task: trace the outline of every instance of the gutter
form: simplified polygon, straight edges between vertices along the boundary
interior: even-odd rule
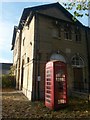
[[[34,67],[33,71],[34,69],[33,74],[33,101],[35,101],[37,97],[36,98],[37,92],[37,67],[38,63],[37,62],[38,58],[37,53],[37,41],[38,37],[36,36],[38,36],[37,31],[37,16],[35,14],[35,19],[34,24],[35,28],[34,26],[34,56],[33,60],[34,64],[33,62],[34,66]],[[29,22],[30,22],[30,21],[29,20]],[[28,24],[29,24],[29,23],[28,22]]]

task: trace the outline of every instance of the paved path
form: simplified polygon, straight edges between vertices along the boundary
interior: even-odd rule
[[[22,93],[22,91],[19,91],[15,90],[17,91],[13,91],[5,92],[0,92],[2,94],[9,94],[18,93]]]

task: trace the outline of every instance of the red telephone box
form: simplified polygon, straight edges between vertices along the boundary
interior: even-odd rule
[[[51,109],[58,109],[62,107],[60,106],[63,106],[67,104],[67,76],[66,63],[59,61],[51,61],[46,64],[45,77],[45,106]]]

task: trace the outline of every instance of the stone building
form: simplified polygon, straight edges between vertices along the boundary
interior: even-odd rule
[[[87,93],[88,91],[89,75],[88,68],[88,57],[87,44],[87,40],[86,27],[85,27],[77,20],[75,23],[72,19],[73,16],[64,8],[58,3],[54,3],[52,4],[42,5],[24,9],[20,20],[19,25],[14,27],[12,43],[13,57],[13,65],[17,67],[15,72],[16,76],[16,81],[17,83],[16,88],[23,91],[23,93],[27,96],[29,100],[39,100],[44,99],[44,92],[45,84],[44,86],[45,80],[45,66],[48,61],[53,60],[59,60],[64,61],[67,65],[67,72],[68,76],[67,77],[67,81],[68,95],[72,95],[72,93]]]

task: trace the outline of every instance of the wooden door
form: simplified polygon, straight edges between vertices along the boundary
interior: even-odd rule
[[[83,75],[83,71],[82,68],[75,68],[73,69],[74,73],[74,89],[81,92],[82,91],[84,90]]]

